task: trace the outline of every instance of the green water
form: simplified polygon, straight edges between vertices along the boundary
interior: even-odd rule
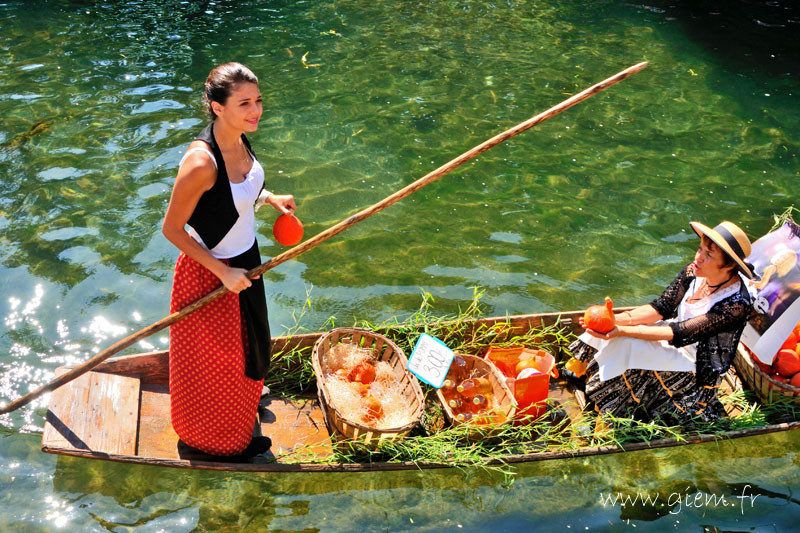
[[[273,332],[292,324],[311,290],[311,305],[299,325],[315,331],[333,314],[337,324],[407,315],[418,308],[421,288],[434,294],[437,310],[449,314],[469,302],[475,285],[483,287],[487,315],[578,309],[610,295],[618,305],[637,305],[655,296],[691,256],[696,243],[687,222],[733,219],[755,239],[770,229],[772,216],[792,204],[800,169],[798,10],[787,3],[625,2],[338,2],[0,2],[0,314],[0,402],[6,402],[49,380],[57,366],[78,361],[167,314],[174,250],[159,230],[180,155],[204,122],[199,89],[210,68],[223,61],[240,60],[259,74],[266,109],[258,132],[250,136],[272,190],[295,194],[308,237],[390,194],[487,138],[644,59],[649,69],[490,151],[410,197],[266,275]],[[800,517],[796,470],[800,462],[800,435],[767,436],[685,448],[519,466],[512,486],[496,475],[473,471],[360,474],[246,475],[138,467],[44,455],[38,450],[45,399],[0,420],[0,530],[315,530],[520,530],[546,526],[562,530],[792,529]],[[601,505],[601,493],[658,494],[663,505]],[[270,238],[274,213],[261,212],[258,242],[265,257],[285,250]],[[135,352],[167,346],[164,331],[135,346]],[[716,496],[718,505],[689,506],[698,494]]]

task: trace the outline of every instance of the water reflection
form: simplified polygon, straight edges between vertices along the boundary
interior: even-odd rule
[[[140,2],[92,4],[83,10],[67,3],[49,4],[46,8],[34,2],[11,18],[7,38],[26,48],[28,57],[46,58],[45,68],[33,68],[21,61],[23,75],[11,78],[0,72],[4,94],[14,93],[12,87],[38,86],[47,92],[47,104],[35,108],[17,103],[3,110],[7,120],[2,130],[6,140],[0,152],[0,170],[5,175],[0,192],[5,205],[4,214],[10,221],[4,235],[18,250],[6,260],[7,266],[25,266],[41,277],[69,285],[92,274],[92,264],[101,261],[114,265],[124,274],[135,272],[150,276],[148,265],[140,265],[133,261],[161,220],[166,198],[163,194],[131,202],[129,177],[138,182],[138,188],[172,178],[178,154],[174,154],[170,167],[154,173],[148,166],[163,148],[185,144],[183,128],[195,126],[195,120],[187,120],[186,106],[197,107],[195,89],[189,87],[197,81],[183,72],[176,76],[173,66],[191,62],[192,46],[186,43],[161,50],[159,34],[167,35],[171,41],[193,39],[195,23],[209,31],[224,20],[208,10],[197,11],[193,2],[169,7]],[[69,59],[93,49],[93,43],[109,37],[105,31],[110,27],[121,28],[117,51],[106,58],[95,58],[87,64]],[[44,19],[60,29],[60,56],[54,58],[52,42],[40,35],[28,35],[25,24]],[[139,110],[173,117],[160,127],[149,117],[144,124],[134,113]],[[240,3],[216,3],[216,7],[235,14]],[[169,92],[179,98],[162,99],[158,95]],[[145,148],[148,154],[132,156],[132,152]],[[33,95],[24,95],[25,105],[33,101]],[[152,82],[165,79],[173,83]],[[122,216],[126,223],[116,223]]]
[[[1,198],[10,205],[4,236],[15,249],[5,265],[27,268],[39,277],[70,287],[95,274],[103,264],[123,275],[138,275],[158,283],[167,282],[174,254],[157,232],[182,146],[203,120],[196,89],[211,61],[197,51],[207,49],[196,30],[242,33],[232,47],[238,53],[257,34],[274,55],[249,54],[255,69],[264,72],[270,111],[254,140],[269,167],[278,169],[273,181],[299,197],[312,235],[489,135],[606,74],[602,65],[585,63],[543,71],[543,66],[557,57],[526,38],[516,54],[481,39],[481,33],[456,36],[419,31],[422,23],[472,16],[488,25],[498,23],[504,8],[514,15],[504,22],[510,38],[542,29],[548,38],[600,29],[598,19],[610,14],[630,17],[643,6],[595,6],[580,13],[541,7],[531,19],[524,7],[442,6],[411,14],[413,23],[375,35],[369,58],[364,58],[360,19],[348,20],[356,6],[344,2],[336,14],[326,5],[271,9],[251,3],[216,2],[204,9],[182,4],[162,20],[164,7],[135,2],[92,5],[84,10],[57,4],[76,18],[64,21],[63,49],[92,59],[87,63],[70,63],[70,75],[48,72],[45,78],[0,79],[11,87],[35,83],[48,92],[48,127],[0,157],[0,171],[14,178],[3,184]],[[619,94],[600,97],[587,109],[577,107],[544,134],[515,139],[414,199],[349,232],[346,243],[308,253],[305,280],[319,288],[373,284],[370,297],[382,294],[382,286],[408,287],[411,295],[423,282],[448,293],[454,281],[464,291],[484,269],[466,270],[466,277],[448,275],[475,260],[488,269],[488,279],[507,278],[523,284],[538,295],[504,310],[504,283],[494,285],[487,294],[501,312],[542,311],[537,302],[550,299],[549,309],[576,305],[523,274],[533,269],[553,277],[567,263],[577,267],[578,291],[597,291],[609,281],[591,273],[624,263],[618,242],[618,220],[639,220],[643,237],[684,226],[688,210],[725,210],[697,196],[672,203],[654,186],[629,187],[631,177],[667,176],[677,184],[696,177],[698,158],[722,167],[719,145],[730,137],[730,123],[742,120],[733,113],[717,121],[719,130],[709,129],[697,108],[708,104],[706,87],[674,75],[655,106],[670,111],[655,117],[641,115],[648,83],[634,79]],[[299,65],[300,46],[282,31],[264,36],[256,21],[298,24],[310,9],[310,18],[351,25],[350,31],[299,27],[296,39],[319,41],[319,55],[328,54],[325,72]],[[4,134],[13,138],[41,117],[14,105]],[[87,45],[109,28],[116,47],[108,56],[97,57]],[[671,50],[657,45],[646,49],[655,71],[676,61]],[[19,33],[31,57],[46,54],[46,46]],[[451,68],[457,51],[489,46],[479,58],[466,53],[458,69]],[[682,259],[670,257],[657,272],[673,272]],[[747,204],[741,193],[730,192],[720,202]],[[535,73],[532,87],[517,81],[532,68]],[[770,151],[789,141],[782,135],[769,140]],[[336,61],[349,66],[347,76],[328,67]],[[562,30],[550,24],[566,15],[577,17],[578,23],[561,20]],[[765,204],[751,219],[761,221],[771,208]],[[22,64],[53,66],[54,57],[44,59]],[[444,270],[426,277],[424,268],[441,265]],[[586,257],[592,245],[606,255]],[[351,89],[364,92],[364,99],[352,99]],[[44,187],[28,170],[55,187]],[[650,296],[649,287],[640,289],[638,298]],[[475,81],[464,73],[472,70],[481,74]],[[619,209],[609,221],[608,204]],[[47,69],[25,69],[26,77]],[[378,83],[370,73],[385,72]],[[261,232],[269,236],[269,218]],[[267,254],[282,251],[273,244]],[[744,157],[734,152],[731,163]],[[65,83],[73,92],[62,95]],[[565,209],[577,199],[583,204]]]
[[[50,496],[45,497],[45,503],[49,509],[45,515],[45,520],[53,526],[57,528],[61,528],[65,526],[69,523],[69,515],[74,511],[74,507],[67,501],[57,499]]]
[[[106,527],[166,524],[181,530],[229,527],[291,531],[319,528],[331,531],[420,529],[427,532],[451,529],[510,531],[547,523],[553,530],[593,530],[658,523],[658,529],[709,527],[729,528],[773,525],[779,530],[792,524],[789,516],[800,511],[800,501],[793,495],[799,487],[794,472],[800,457],[797,451],[786,453],[787,447],[797,450],[798,436],[790,433],[668,449],[517,465],[514,480],[509,486],[502,474],[475,469],[459,470],[406,471],[386,473],[255,474],[219,473],[121,465],[59,456],[53,482],[54,493],[73,501],[76,493],[84,503],[116,501],[115,509],[107,509],[102,522]]]
[[[17,398],[52,380],[56,366],[80,364],[90,355],[99,351],[113,340],[125,335],[128,330],[127,326],[115,323],[103,315],[96,315],[90,318],[84,327],[79,326],[83,313],[63,308],[61,304],[52,305],[54,301],[61,301],[57,291],[38,282],[28,296],[11,288],[8,300],[8,309],[2,320],[7,329],[0,338],[7,351],[8,357],[0,359],[0,397],[7,399]],[[44,395],[33,402],[26,409],[0,417],[0,423],[12,428],[17,421],[24,431],[41,431],[43,423],[38,410],[47,405],[50,395]],[[161,336],[151,340],[164,348],[167,338]],[[146,343],[140,346],[145,349],[153,349],[157,344]]]
[[[5,316],[4,323],[9,329],[14,330],[24,321],[37,329],[40,334],[43,332],[41,326],[35,316],[32,316],[41,303],[41,299],[44,293],[43,289],[41,284],[37,284],[34,289],[34,295],[20,311],[18,308],[23,301],[13,296],[9,297],[8,301],[12,312]]]
[[[120,325],[111,323],[108,319],[103,316],[95,316],[87,327],[80,329],[84,333],[88,332],[95,339],[95,348],[99,347],[102,343],[103,345],[107,339],[121,336],[127,332],[127,328]]]
[[[800,9],[796,2],[776,0],[765,2],[752,2],[745,0],[736,0],[723,3],[713,3],[686,1],[651,2],[659,7],[656,12],[680,23],[692,39],[705,44],[718,56],[737,70],[744,68],[778,76],[790,75],[796,77],[799,73],[800,44],[796,37],[800,21]]]

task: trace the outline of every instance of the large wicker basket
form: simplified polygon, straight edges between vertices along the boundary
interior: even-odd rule
[[[474,370],[479,370],[481,374],[485,374],[493,386],[493,395],[496,406],[506,415],[506,421],[499,425],[501,426],[510,423],[514,418],[516,407],[516,403],[513,394],[505,382],[505,378],[495,366],[484,359],[476,356],[463,354],[457,354],[465,360],[467,364],[466,368],[468,374]],[[453,425],[463,424],[457,420],[451,408],[445,400],[441,389],[437,389],[437,396],[443,407],[446,417],[450,420]],[[483,426],[475,425],[476,431],[480,432]]]
[[[337,328],[326,333],[319,338],[313,347],[312,362],[317,379],[318,395],[329,431],[349,440],[356,440],[370,446],[374,446],[382,442],[402,438],[420,422],[424,408],[424,397],[417,379],[407,369],[407,358],[396,344],[384,336],[367,330],[350,328]],[[325,376],[330,372],[326,363],[327,357],[333,347],[341,343],[348,343],[373,350],[377,361],[385,361],[392,366],[394,375],[403,387],[402,392],[411,408],[413,420],[404,426],[386,429],[377,429],[346,419],[331,403]]]
[[[740,343],[734,358],[734,366],[739,376],[755,393],[760,400],[765,403],[771,403],[780,398],[794,398],[794,402],[800,404],[800,388],[782,383],[772,378],[761,370],[753,361],[752,357],[748,350]]]

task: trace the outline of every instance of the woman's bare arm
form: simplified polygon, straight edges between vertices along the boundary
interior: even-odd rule
[[[672,340],[674,334],[672,328],[668,326],[648,326],[664,318],[649,303],[648,305],[640,306],[628,311],[615,314],[616,327],[607,333],[603,334],[597,332],[589,329],[585,330],[592,336],[603,339],[608,339],[620,336],[630,337],[649,341]]]
[[[216,178],[216,168],[209,155],[203,152],[195,152],[189,156],[181,167],[175,182],[162,226],[162,231],[166,238],[188,256],[198,262],[219,278],[228,290],[238,293],[251,285],[244,269],[230,267],[215,257],[187,233],[185,227],[201,196],[214,185]]]
[[[604,335],[595,331],[586,329],[586,332],[595,337],[603,339],[609,339],[622,336],[640,339],[650,341],[662,341],[660,340],[672,341],[674,334],[672,328],[668,326],[618,326]]]
[[[653,306],[649,304],[637,307],[629,311],[625,311],[615,314],[615,320],[618,325],[630,326],[652,324],[663,319],[663,318]]]

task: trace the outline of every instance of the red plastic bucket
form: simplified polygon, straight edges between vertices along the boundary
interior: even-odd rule
[[[514,394],[518,407],[515,424],[529,423],[544,414],[549,390],[550,377],[558,378],[558,372],[555,366],[555,358],[550,354],[542,350],[534,350],[522,347],[497,348],[491,347],[487,351],[485,358],[494,364],[506,378],[506,383]],[[524,354],[535,357],[535,367],[540,373],[519,379],[515,378],[515,367]]]

